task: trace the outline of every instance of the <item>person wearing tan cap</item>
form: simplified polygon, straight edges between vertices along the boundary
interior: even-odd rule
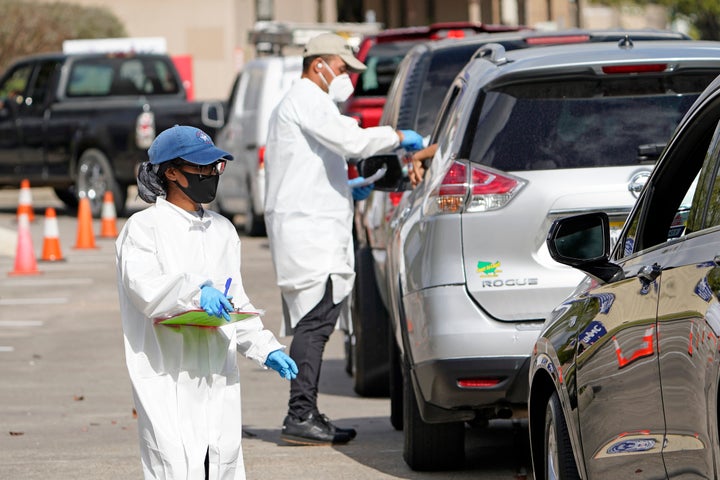
[[[348,181],[347,162],[349,158],[364,158],[400,147],[410,150],[422,149],[422,138],[414,130],[397,131],[388,126],[361,128],[355,119],[341,114],[335,102],[345,101],[354,89],[347,72],[361,72],[367,67],[355,57],[346,39],[334,34],[322,34],[311,39],[305,47],[302,74],[272,113],[269,124],[265,161],[266,182],[265,219],[278,286],[281,290],[285,316],[284,331],[294,335],[289,353],[299,367],[298,377],[291,382],[287,416],[284,421],[281,437],[286,442],[301,444],[328,445],[348,442],[357,435],[354,429],[336,427],[317,407],[318,385],[324,348],[352,289],[355,275],[352,226],[353,200],[361,200],[369,195],[372,185],[353,188],[353,182],[364,182],[362,178]]]

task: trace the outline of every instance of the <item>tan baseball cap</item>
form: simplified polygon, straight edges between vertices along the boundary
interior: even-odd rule
[[[363,72],[367,67],[355,57],[351,47],[344,38],[336,34],[330,33],[324,33],[310,39],[306,45],[303,53],[303,57],[326,55],[336,55],[340,56],[347,66],[349,70],[356,72]]]

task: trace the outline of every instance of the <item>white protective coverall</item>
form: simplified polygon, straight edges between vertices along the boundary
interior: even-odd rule
[[[328,276],[332,279],[334,304],[338,304],[351,292],[354,280],[354,261],[352,231],[353,202],[348,182],[347,159],[367,157],[399,146],[399,138],[395,130],[389,126],[361,128],[355,119],[342,115],[329,95],[309,79],[303,78],[294,84],[273,112],[270,119],[265,160],[266,184],[265,217],[277,281],[288,309],[290,326],[294,328],[302,317],[320,302],[325,291]]]
[[[223,292],[227,277],[233,278],[230,292],[234,305],[242,310],[254,310],[243,288],[240,270],[240,242],[233,224],[215,212],[205,211],[202,219],[158,197],[155,204],[128,219],[116,242],[118,286],[127,366],[130,374],[137,413],[142,463],[145,479],[204,479],[204,458],[209,449],[209,479],[245,479],[241,442],[241,395],[236,350],[263,366],[269,352],[284,348],[256,317],[216,328],[172,327],[152,324],[154,318],[199,308],[200,286],[209,284]]]

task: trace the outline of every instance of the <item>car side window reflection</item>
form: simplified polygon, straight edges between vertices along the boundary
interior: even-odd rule
[[[641,202],[628,220],[628,227],[621,241],[622,251],[615,252],[617,259],[709,227],[720,225],[720,182],[716,181],[718,173],[718,160],[720,156],[720,125],[717,121],[720,106],[716,106],[714,111],[710,109],[712,120],[705,129],[697,128],[689,130],[700,133],[693,136],[687,135],[675,145],[672,152],[667,152],[668,160],[662,174],[653,179],[653,187],[643,194]]]

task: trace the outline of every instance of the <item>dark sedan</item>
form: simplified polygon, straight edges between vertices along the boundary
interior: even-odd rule
[[[546,322],[531,357],[529,407],[531,444],[536,479],[609,478],[720,478],[720,444],[718,430],[720,354],[720,77],[705,90],[679,125],[630,214],[615,246],[611,248],[609,220],[605,213],[592,213],[556,220],[546,241],[553,259],[579,269],[588,275],[569,298],[554,310]]]

